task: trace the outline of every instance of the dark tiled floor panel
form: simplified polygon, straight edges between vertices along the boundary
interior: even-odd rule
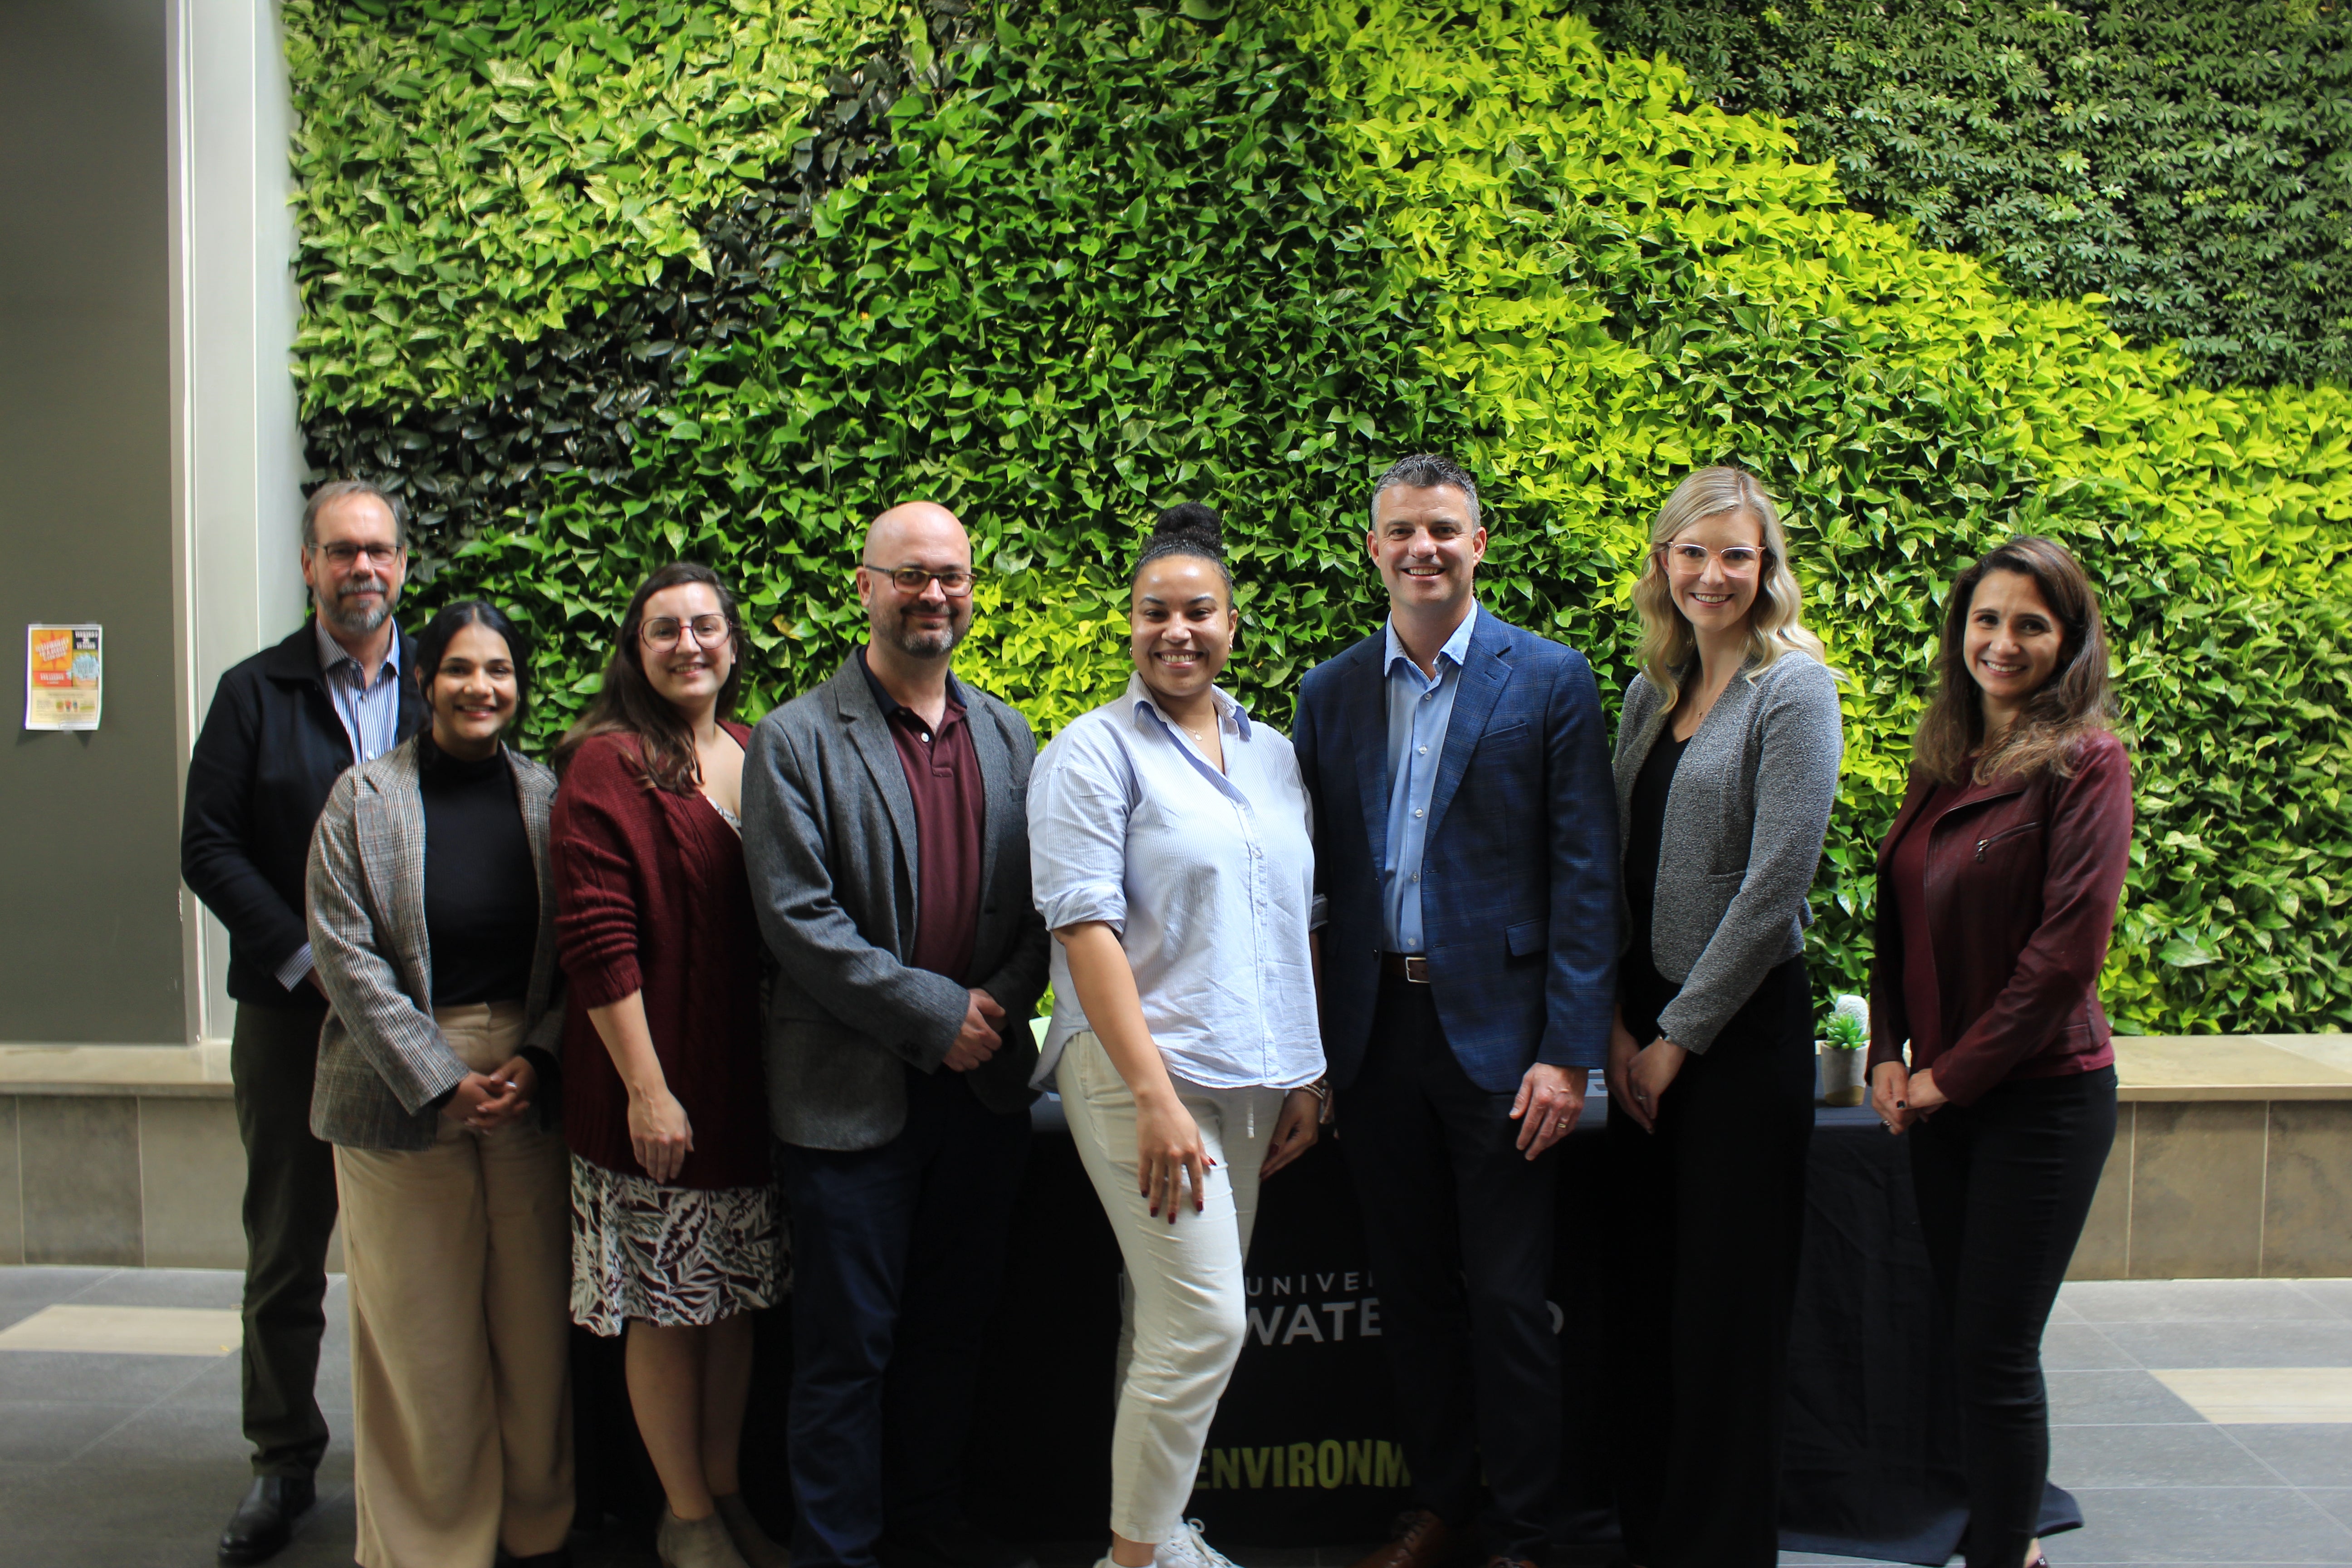
[[[2067,1286],[2044,1342],[2053,1403],[2053,1478],[2081,1500],[2088,1525],[2047,1543],[2053,1564],[2352,1565],[2352,1281],[2107,1281]],[[213,1562],[212,1541],[246,1482],[245,1447],[237,1434],[236,1356],[0,1349],[0,1563],[16,1568],[200,1568]],[[0,1331],[53,1305],[229,1310],[237,1302],[236,1276],[211,1271],[0,1268]],[[2331,1387],[2340,1368],[2345,1396],[2315,1421],[2214,1425],[2158,1374],[2170,1370],[2315,1368],[2311,1385]],[[340,1279],[329,1300],[330,1328],[320,1390],[336,1436],[320,1475],[322,1502],[279,1562],[289,1568],[341,1568],[352,1560],[347,1344]],[[1338,1545],[1327,1552],[1239,1552],[1246,1568],[1338,1568],[1360,1549]],[[629,1541],[589,1542],[582,1568],[646,1568],[652,1556]],[[1085,1568],[1096,1548],[1076,1542],[1045,1549],[1047,1568]],[[1849,1563],[1857,1560],[1784,1554],[1783,1563]],[[2190,1388],[2210,1405],[2210,1380]]]

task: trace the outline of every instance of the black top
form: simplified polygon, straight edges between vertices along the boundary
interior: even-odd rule
[[[240,1004],[323,1010],[325,1004],[306,980],[290,994],[274,974],[309,939],[304,919],[307,857],[317,820],[339,775],[354,763],[351,742],[322,680],[314,626],[308,620],[282,642],[241,662],[222,676],[189,762],[181,845],[182,874],[187,885],[226,927],[231,938],[227,993]],[[398,738],[415,733],[427,717],[415,682],[399,682]],[[414,661],[415,642],[401,634],[394,655],[404,670]]]
[[[1663,844],[1663,828],[1672,782],[1689,741],[1675,738],[1671,718],[1660,731],[1633,784],[1624,862],[1624,889],[1631,917],[1631,943],[1620,961],[1622,1007],[1629,1031],[1642,1043],[1656,1037],[1656,1015],[1672,1001],[1680,987],[1664,978],[1654,966],[1652,938],[1657,868]]]
[[[510,768],[502,752],[478,762],[457,761],[427,742],[419,745],[419,775],[425,821],[425,909],[436,1006],[523,1000],[528,991],[539,923],[539,881]]]

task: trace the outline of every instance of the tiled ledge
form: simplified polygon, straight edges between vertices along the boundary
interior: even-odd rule
[[[2283,1100],[2352,1100],[2352,1034],[2184,1037],[2116,1037],[2114,1041],[2122,1101]]]
[[[2352,1035],[2116,1038],[2121,1100],[2117,1137],[2070,1275],[2074,1279],[2352,1276]],[[0,1261],[240,1268],[244,1259],[239,1210],[244,1173],[225,1041],[194,1047],[0,1045]]]
[[[231,1098],[232,1089],[228,1043],[216,1040],[197,1045],[121,1046],[0,1044],[0,1095],[125,1096],[142,1098]]]

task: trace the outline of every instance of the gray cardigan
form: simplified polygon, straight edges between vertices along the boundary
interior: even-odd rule
[[[936,1073],[959,1033],[971,1001],[962,984],[908,963],[918,924],[915,806],[898,749],[863,671],[853,656],[830,681],[770,713],[755,729],[743,775],[743,839],[754,907],[776,968],[764,1034],[772,1129],[784,1143],[841,1152],[876,1147],[893,1140],[905,1125],[907,1068]],[[1007,1012],[999,1053],[967,1077],[981,1102],[999,1112],[1024,1109],[1036,1098],[1027,1082],[1037,1055],[1029,1020],[1045,984],[1048,938],[1031,895],[1025,794],[1036,750],[1025,720],[1002,700],[959,682],[985,793],[981,904],[972,961],[979,983]]]
[[[339,777],[315,829],[307,868],[308,927],[319,977],[331,1005],[321,1032],[310,1116],[312,1134],[329,1142],[359,1149],[418,1151],[435,1145],[441,1112],[430,1103],[459,1082],[468,1070],[433,1021],[431,962],[425,914],[425,817],[416,737]],[[556,1050],[563,1021],[554,933],[555,898],[549,843],[550,810],[557,782],[548,768],[506,749],[539,882],[539,923],[525,1003],[524,1044]],[[543,1096],[536,1109],[544,1122],[552,1120],[553,1096]]]
[[[1837,789],[1842,747],[1841,714],[1834,679],[1820,661],[1790,652],[1769,666],[1736,676],[1689,740],[1670,788],[1655,881],[1651,957],[1661,975],[1682,987],[1659,1021],[1665,1038],[1704,1054],[1772,967],[1801,952],[1803,928],[1812,920],[1807,902]],[[1628,841],[1633,785],[1670,715],[1645,675],[1626,691],[1614,763],[1621,845]]]

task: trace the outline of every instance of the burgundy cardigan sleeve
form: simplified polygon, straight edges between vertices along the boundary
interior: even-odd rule
[[[2079,1016],[2103,969],[2128,860],[2134,816],[2129,765],[2121,742],[2103,733],[2085,745],[2077,773],[2053,791],[2040,923],[2020,954],[2011,979],[1990,1007],[1932,1064],[1935,1085],[1952,1103],[1967,1106],[2003,1080],[2013,1067],[2047,1044],[2058,1021]]]
[[[632,742],[613,735],[589,741],[568,766],[553,804],[551,824],[557,899],[556,933],[562,967],[577,1000],[587,1008],[609,1005],[643,988],[638,956],[639,884],[653,836],[653,815],[659,807],[626,751]]]

